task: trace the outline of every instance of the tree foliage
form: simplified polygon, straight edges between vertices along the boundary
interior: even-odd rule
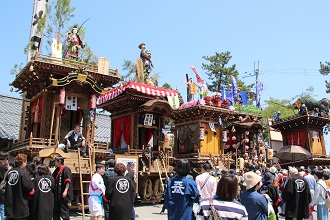
[[[232,57],[229,51],[226,51],[221,53],[217,52],[212,56],[203,56],[204,59],[209,62],[208,64],[202,63],[202,68],[205,70],[209,80],[212,80],[212,84],[208,86],[208,89],[213,92],[221,92],[223,86],[226,90],[229,90],[230,80],[230,75],[237,76],[238,76],[238,72],[236,69],[236,64],[229,66],[228,65],[229,62]]]
[[[321,61],[320,63],[320,67],[319,72],[323,75],[327,76],[330,72],[330,62],[326,61],[325,61],[324,65]],[[328,93],[330,93],[330,81],[329,83],[326,79],[325,81],[326,91]]]

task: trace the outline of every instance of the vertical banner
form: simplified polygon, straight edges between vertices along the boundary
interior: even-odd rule
[[[191,66],[192,71],[196,74],[197,82],[198,83],[202,83],[203,81],[201,77],[200,76],[197,71],[196,66]]]
[[[46,9],[49,0],[34,0],[34,4],[32,18],[30,34],[29,45],[27,61],[30,61],[35,55],[38,50],[40,50],[43,36],[44,34],[44,27],[41,27],[38,23],[38,21],[46,16],[47,16]]]
[[[256,85],[256,89],[258,100],[256,100],[257,102],[257,106],[260,106],[260,102],[261,98],[260,99],[261,95],[262,85],[260,82],[257,82]]]
[[[90,120],[92,124],[95,120],[96,108],[96,95],[94,94],[92,94],[90,100]]]
[[[233,101],[238,101],[238,89],[236,80],[234,76],[233,75],[229,76],[231,77],[232,85],[232,93]]]

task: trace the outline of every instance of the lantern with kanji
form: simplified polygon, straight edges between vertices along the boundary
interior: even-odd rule
[[[59,100],[58,101],[59,105],[65,105],[65,100],[66,96],[65,91],[65,87],[64,87],[60,89],[59,94]]]

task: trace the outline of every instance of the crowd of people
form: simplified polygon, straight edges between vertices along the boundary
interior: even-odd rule
[[[330,170],[326,167],[317,167],[313,169],[302,167],[291,167],[287,170],[275,165],[261,170],[257,169],[230,170],[213,167],[208,163],[201,165],[201,174],[193,178],[190,174],[190,164],[187,159],[177,160],[176,166],[166,184],[164,204],[161,214],[167,209],[168,220],[207,219],[215,213],[224,220],[229,219],[270,219],[271,215],[275,220],[284,215],[286,219],[313,219],[313,212],[316,208],[317,220],[328,220],[328,210],[326,206],[327,190],[330,186]],[[73,198],[72,176],[70,168],[65,166],[63,157],[59,156],[55,158],[55,169],[52,174],[49,168],[43,164],[41,159],[36,157],[31,163],[27,163],[27,156],[19,153],[15,158],[15,163],[12,168],[8,163],[8,154],[0,152],[0,216],[2,220],[11,219],[57,220],[61,219],[65,220],[70,219],[69,210],[69,203]],[[134,170],[134,163],[130,162],[126,164],[116,162],[113,158],[102,164],[97,164],[89,186],[89,197],[88,201],[91,220],[99,220],[103,219],[110,220],[124,220],[135,219],[134,201],[136,196],[136,174]]]
[[[50,170],[43,162],[41,158],[35,157],[31,163],[27,163],[27,155],[23,154],[18,154],[15,158],[15,162],[12,168],[8,163],[8,153],[0,152],[0,220],[7,220],[16,219],[23,220],[61,220],[70,220],[69,205],[73,198],[72,176],[71,169],[64,164],[64,158],[60,156],[55,157],[55,169],[52,174]],[[122,220],[135,219],[134,203],[135,195],[136,176],[134,170],[134,163],[128,162],[126,165],[122,163],[116,163],[114,159],[110,159],[106,164],[97,164],[95,172],[90,181],[89,188],[89,197],[88,201],[91,220],[102,220],[104,215],[106,220]]]
[[[330,179],[329,181],[330,170],[325,167],[315,167],[312,171],[310,168],[298,167],[289,167],[289,169],[282,169],[276,165],[261,170],[257,169],[251,170],[247,169],[241,170],[233,170],[221,169],[217,166],[213,171],[210,164],[206,163],[201,166],[201,174],[194,179],[188,177],[190,168],[189,160],[178,160],[175,170],[177,175],[168,180],[167,188],[165,194],[165,206],[168,210],[168,220],[189,219],[209,219],[210,215],[215,215],[212,210],[216,210],[217,215],[224,220],[229,219],[246,219],[250,220],[277,219],[281,216],[288,220],[295,219],[299,220],[306,219],[313,219],[313,212],[316,207],[317,217],[318,220],[328,220],[328,210],[326,206],[327,190],[330,186]]]

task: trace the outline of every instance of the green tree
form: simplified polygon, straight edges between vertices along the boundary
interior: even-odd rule
[[[326,60],[324,65],[321,61],[320,63],[320,67],[319,72],[323,75],[327,76],[330,72],[330,62],[327,61]],[[326,79],[325,81],[326,91],[328,93],[330,93],[330,81],[329,83]]]
[[[48,17],[47,28],[45,36],[47,39],[47,43],[46,48],[49,53],[51,53],[52,38],[58,34],[61,40],[63,48],[63,51],[66,51],[70,43],[67,40],[67,34],[72,31],[73,26],[78,26],[78,33],[81,38],[84,42],[85,48],[79,51],[79,60],[86,63],[91,64],[97,64],[97,57],[93,53],[88,43],[84,41],[85,35],[86,29],[80,23],[80,27],[77,23],[70,26],[66,26],[69,22],[74,16],[75,7],[71,7],[71,0],[57,0],[52,2],[52,5],[48,7],[47,11],[48,13]]]
[[[237,76],[238,76],[238,72],[236,69],[236,64],[229,66],[228,65],[229,62],[232,57],[229,51],[226,51],[221,53],[217,52],[212,56],[204,56],[202,57],[210,63],[208,64],[202,63],[202,67],[205,71],[206,69],[206,74],[208,75],[208,79],[212,80],[212,84],[208,86],[208,89],[213,92],[221,92],[223,86],[226,90],[230,90],[229,84],[230,86],[230,75]]]

